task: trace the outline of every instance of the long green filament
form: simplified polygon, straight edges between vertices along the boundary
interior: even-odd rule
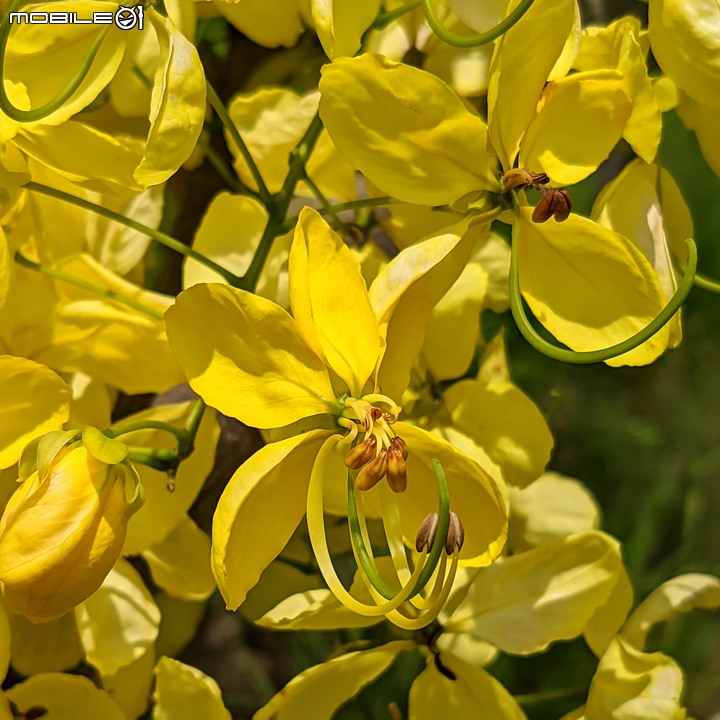
[[[82,64],[59,95],[40,107],[29,110],[22,110],[13,105],[5,91],[4,70],[5,56],[12,26],[9,22],[9,13],[16,12],[27,0],[15,0],[9,8],[0,27],[0,110],[11,119],[23,123],[36,122],[50,115],[61,107],[74,95],[88,75],[101,46],[109,31],[109,27],[104,28],[97,36]]]
[[[697,261],[697,249],[693,239],[687,239],[688,260],[676,291],[661,312],[646,326],[626,340],[603,349],[579,352],[562,348],[550,343],[540,336],[531,324],[524,309],[520,290],[517,256],[516,229],[513,233],[509,278],[509,295],[512,314],[518,328],[523,336],[536,350],[553,359],[563,362],[578,364],[600,363],[627,353],[648,340],[663,328],[678,311],[695,283]]]
[[[535,0],[522,0],[512,12],[494,27],[484,32],[472,35],[459,35],[446,29],[434,11],[433,0],[423,0],[423,7],[426,19],[435,35],[448,44],[460,48],[469,48],[481,46],[490,43],[507,32],[522,18],[532,5]]]

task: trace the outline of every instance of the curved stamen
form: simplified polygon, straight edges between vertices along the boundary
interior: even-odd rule
[[[27,110],[23,110],[13,105],[5,90],[4,79],[4,68],[5,56],[11,30],[13,26],[9,21],[10,13],[16,12],[27,0],[15,0],[9,8],[0,27],[0,110],[12,120],[22,123],[36,122],[50,115],[61,107],[74,95],[88,75],[103,42],[109,31],[109,27],[103,28],[90,48],[89,52],[81,65],[58,96],[38,108]]]
[[[627,339],[606,348],[590,351],[575,351],[559,347],[543,339],[532,326],[524,309],[519,282],[519,272],[517,258],[516,228],[512,239],[509,279],[509,295],[512,314],[518,328],[523,336],[536,350],[553,359],[563,362],[578,364],[600,363],[622,355],[634,349],[652,337],[664,327],[678,311],[684,302],[693,286],[697,263],[697,249],[693,239],[687,239],[688,260],[682,277],[675,292],[664,308],[649,324]]]
[[[455,47],[464,48],[478,47],[489,43],[506,33],[522,18],[532,5],[535,0],[521,0],[517,8],[494,27],[484,32],[472,35],[459,35],[445,28],[436,14],[432,5],[433,0],[423,0],[423,7],[426,19],[435,35],[446,43]]]
[[[362,397],[362,400],[369,403],[380,403],[388,406],[389,412],[393,417],[392,423],[396,420],[400,413],[401,409],[391,398],[379,393],[370,393]]]

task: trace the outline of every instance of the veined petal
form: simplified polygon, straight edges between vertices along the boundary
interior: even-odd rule
[[[166,312],[166,323],[172,349],[191,386],[211,406],[250,425],[263,428],[280,427],[308,416],[330,412],[335,408],[334,394],[324,365],[318,356],[309,348],[296,323],[286,312],[272,302],[244,291],[218,284],[201,284],[190,288],[179,295],[174,306]]]
[[[228,609],[237,609],[269,563],[281,552],[305,514],[306,499],[311,470],[321,446],[330,435],[329,431],[316,430],[267,445],[258,451],[237,470],[226,487],[218,503],[213,520],[212,545],[212,569]]]
[[[490,141],[506,172],[512,167],[522,135],[535,114],[539,97],[544,85],[559,57],[573,26],[575,10],[575,0],[555,0],[551,2],[536,2],[525,14],[496,44],[491,65],[488,92],[488,129]]]
[[[526,720],[526,716],[511,694],[494,678],[481,668],[448,654],[442,653],[441,658],[442,664],[456,676],[455,680],[450,679],[439,671],[433,662],[428,662],[427,668],[416,678],[411,687],[409,697],[409,720],[435,720],[442,717],[450,717],[454,720],[477,720],[478,716],[485,720]],[[480,708],[482,714],[478,715]]]
[[[509,381],[487,383],[475,380],[465,380],[454,384],[444,393],[443,400],[451,415],[454,425],[477,442],[502,469],[505,478],[509,484],[524,487],[540,476],[549,460],[553,444],[553,438],[542,414],[530,398]]]
[[[683,671],[670,657],[658,652],[650,654],[639,651],[621,637],[617,637],[611,643],[608,649],[601,659],[590,687],[584,716],[586,720],[604,720],[609,717],[615,720],[675,720],[683,687]]]
[[[430,205],[439,205],[452,202],[471,192],[498,189],[497,181],[493,176],[493,163],[486,151],[487,130],[482,118],[472,114],[447,85],[430,73],[371,54],[364,54],[355,58],[340,58],[322,69],[320,115],[336,147],[374,184],[384,192],[407,202]]]
[[[574,213],[563,223],[551,222],[540,225],[531,222],[531,208],[521,208],[519,220],[515,224],[521,290],[536,317],[557,338],[575,351],[594,350],[623,341],[644,327],[656,317],[665,305],[665,299],[653,269],[639,250],[626,238]],[[649,340],[630,352],[608,361],[608,366],[645,365],[656,359],[668,347],[669,329],[664,328]]]
[[[477,236],[468,230],[465,221],[405,249],[383,268],[369,289],[369,296],[376,315],[381,336],[386,341],[377,373],[377,384],[387,396],[399,398],[407,386],[410,370],[422,346],[426,326],[433,307],[455,282],[465,266]]]
[[[414,649],[415,643],[411,641],[395,641],[373,649],[345,654],[324,663],[312,667],[293,678],[287,685],[253,716],[253,720],[290,720],[306,716],[309,710],[313,720],[331,720],[336,710],[387,669],[401,651]]]
[[[680,0],[649,0],[648,30],[653,53],[663,71],[685,92],[699,102],[715,106],[720,105],[720,7],[715,0],[695,0],[691,3]]]
[[[203,68],[194,45],[180,32],[168,18],[160,15],[153,7],[147,9],[147,15],[157,34],[160,47],[160,54],[158,68],[155,74],[150,109],[150,126],[143,158],[133,174],[135,180],[141,188],[162,183],[175,173],[188,158],[195,147],[204,123],[206,108],[206,84]]]
[[[599,164],[608,157],[612,149],[621,138],[632,107],[622,75],[615,70],[602,70],[575,74],[549,84],[543,89],[539,102],[539,111],[528,127],[520,147],[520,166],[530,168],[535,172],[545,172],[556,184],[572,184],[580,181],[596,170]]]
[[[205,720],[231,720],[231,715],[223,704],[220,689],[214,680],[197,669],[168,657],[162,657],[156,667],[156,684],[154,696],[153,720],[195,720],[201,718]]]
[[[362,36],[365,31],[370,25],[380,9],[380,0],[311,0],[312,17],[316,32],[326,54],[331,60],[344,56],[353,56],[360,49]]]
[[[345,381],[353,396],[359,397],[368,378],[375,367],[380,349],[377,320],[358,264],[348,247],[315,210],[306,206],[300,213],[289,257],[290,298],[293,316],[308,342],[337,374]]]
[[[720,607],[720,579],[706,574],[692,573],[676,577],[664,583],[654,590],[650,594],[633,612],[622,630],[622,636],[639,649],[643,649],[648,634],[656,624],[670,620],[679,615],[695,609],[715,609]]]
[[[394,424],[394,430],[407,444],[409,454],[407,460],[408,486],[406,491],[396,496],[400,509],[403,534],[407,544],[413,547],[417,532],[426,515],[431,512],[437,512],[438,502],[437,482],[431,464],[432,458],[437,458],[442,465],[447,481],[451,507],[458,515],[465,528],[465,543],[460,553],[461,564],[477,567],[488,565],[499,555],[506,540],[507,521],[504,502],[495,482],[480,466],[439,436],[403,422]]]
[[[598,607],[603,605],[616,583],[621,562],[617,541],[600,532],[590,531],[500,560],[482,571],[472,583],[465,599],[453,613],[446,626],[452,632],[467,632],[492,644],[505,652],[516,654],[528,654],[543,651],[551,642],[570,639],[581,634]]]

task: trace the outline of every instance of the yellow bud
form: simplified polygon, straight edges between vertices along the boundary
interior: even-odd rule
[[[54,459],[43,482],[34,472],[25,480],[8,502],[0,523],[0,579],[6,608],[35,622],[47,622],[65,614],[97,590],[121,553],[126,533],[126,509],[128,505],[121,471],[117,466],[105,464],[94,457],[80,444],[69,449],[63,449]]]

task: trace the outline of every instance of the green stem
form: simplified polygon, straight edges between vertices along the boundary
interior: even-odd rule
[[[17,251],[14,257],[15,262],[22,266],[45,275],[59,281],[64,282],[97,295],[125,305],[146,315],[156,320],[163,321],[163,314],[155,309],[114,290],[100,286],[67,273],[61,270],[36,263],[26,258]]]
[[[578,364],[600,363],[627,353],[642,344],[662,329],[679,310],[693,286],[697,262],[697,250],[693,239],[687,239],[688,261],[675,293],[660,313],[646,326],[626,340],[599,350],[578,352],[558,347],[542,338],[532,326],[526,314],[523,304],[519,283],[519,272],[517,258],[517,231],[514,229],[511,251],[509,282],[509,292],[511,311],[518,328],[523,336],[536,350],[553,359],[563,362]]]
[[[213,146],[210,141],[201,137],[198,142],[198,144],[208,161],[229,188],[235,193],[240,193],[243,188],[231,169],[227,166],[223,159]]]
[[[442,466],[437,459],[431,459],[436,478],[439,494],[438,524],[435,537],[428,557],[409,598],[414,597],[427,585],[436,569],[437,565],[444,550],[449,526],[450,512],[450,502],[448,486]],[[363,571],[377,592],[390,601],[396,596],[398,591],[389,586],[380,576],[365,545],[360,527],[354,484],[350,472],[348,472],[348,518],[351,541],[357,557]]]
[[[141,421],[122,423],[113,426],[103,431],[108,437],[116,438],[122,435],[142,430],[151,429],[155,429],[164,431],[174,435],[179,443],[184,438],[185,432],[183,429],[162,421],[145,420]]]
[[[175,452],[171,450],[153,449],[131,446],[127,455],[127,459],[134,463],[142,464],[163,472],[174,475],[177,470],[179,464],[179,460]]]
[[[23,110],[14,106],[5,92],[4,68],[5,56],[12,26],[9,21],[10,13],[16,12],[27,0],[15,0],[9,8],[0,27],[0,110],[11,119],[20,123],[36,122],[50,115],[61,107],[74,95],[88,75],[103,42],[108,34],[109,28],[105,28],[98,34],[82,64],[58,96],[38,108],[27,110]]]
[[[270,213],[274,204],[274,198],[268,189],[257,165],[236,126],[229,114],[225,106],[210,83],[207,83],[207,89],[208,99],[215,112],[235,144],[244,159],[253,178],[257,186],[259,198]]]
[[[205,411],[206,405],[202,398],[197,398],[193,404],[185,423],[183,436],[179,441],[177,453],[178,457],[182,460],[189,456],[194,450],[195,440]]]
[[[716,293],[720,293],[720,283],[709,278],[702,274],[696,273],[694,279],[694,284],[698,287],[708,291]]]
[[[397,204],[405,204],[404,202],[388,196],[373,198],[366,198],[352,201],[329,205],[323,211],[332,216],[343,211],[360,209]],[[284,221],[283,228],[284,232],[290,231],[297,223],[298,217],[294,216]]]
[[[331,205],[322,191],[306,173],[303,178],[304,181],[315,197],[321,204],[320,210],[322,214],[330,215],[336,226],[344,228],[345,224],[339,219],[337,212],[332,205]]]
[[[161,244],[185,256],[193,259],[217,273],[231,285],[238,286],[240,278],[233,273],[169,235],[131,219],[121,214],[84,199],[54,188],[32,181],[26,184],[24,188],[71,204],[112,220],[149,237]]]
[[[516,695],[515,699],[518,704],[526,706],[538,704],[552,700],[568,698],[587,693],[589,687],[585,684],[579,684],[554,690],[540,692],[521,695]]]
[[[383,29],[393,21],[414,10],[421,6],[423,0],[414,0],[414,1],[390,11],[380,13],[365,32],[363,38],[363,45],[365,39],[370,32]]]
[[[534,0],[522,0],[512,12],[494,27],[484,32],[472,35],[459,35],[445,28],[432,7],[433,0],[422,0],[424,12],[428,23],[436,36],[448,44],[460,48],[469,48],[481,46],[490,43],[510,30],[525,14],[533,4]]]

